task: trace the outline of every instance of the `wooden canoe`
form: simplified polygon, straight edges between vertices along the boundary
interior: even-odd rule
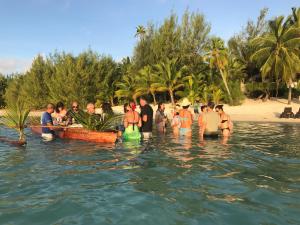
[[[69,139],[85,141],[89,142],[102,143],[115,143],[117,139],[117,133],[111,132],[103,132],[93,131],[87,130],[83,128],[75,128],[71,127],[73,128],[63,128],[55,129],[55,135],[60,138],[65,139]],[[31,127],[32,132],[37,134],[41,134],[42,132],[42,128],[37,126],[35,127]]]

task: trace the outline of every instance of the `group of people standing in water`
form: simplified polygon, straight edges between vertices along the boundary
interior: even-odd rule
[[[136,106],[133,102],[129,104],[127,102],[124,106],[124,110],[125,114],[123,122],[124,129],[123,136],[125,140],[131,140],[143,138],[148,139],[152,134],[153,115],[153,111],[151,107],[147,102],[146,97],[141,97],[140,101],[141,111],[139,114],[136,110]],[[177,105],[174,111],[170,123],[165,112],[165,106],[163,103],[159,103],[154,118],[154,122],[156,126],[158,133],[165,133],[167,125],[169,124],[173,131],[174,135],[179,136],[192,136],[192,125],[195,118],[189,108],[191,104],[185,97],[180,105]],[[223,109],[223,105],[218,105],[216,106],[211,102],[206,105],[201,106],[201,113],[198,117],[199,133],[201,137],[218,137],[220,133],[225,137],[230,136],[233,131],[233,124],[229,115],[226,114]]]
[[[163,103],[159,103],[155,116],[152,108],[148,103],[147,98],[142,96],[139,101],[140,105],[140,112],[136,112],[137,105],[133,102],[124,104],[124,116],[122,122],[117,129],[120,137],[122,137],[125,141],[145,139],[146,140],[152,137],[153,123],[155,124],[158,133],[165,134],[167,126],[171,127],[175,136],[184,136],[188,137],[192,136],[192,127],[194,119],[194,115],[190,109],[191,104],[186,97],[179,106],[177,104],[172,114],[168,118],[165,112],[165,106]],[[67,110],[62,102],[58,102],[56,106],[48,103],[46,112],[43,113],[41,118],[42,132],[42,137],[48,140],[52,140],[54,136],[55,125],[69,126],[79,124],[77,120],[76,122],[77,115],[87,114],[94,120],[101,120],[107,114],[113,114],[113,111],[109,103],[104,103],[102,106],[102,114],[96,114],[94,103],[88,103],[85,111],[79,108],[79,104],[75,100],[71,106],[71,110]],[[218,137],[220,133],[225,137],[228,137],[233,131],[233,124],[229,116],[223,111],[223,105],[218,105],[215,107],[214,103],[211,102],[206,105],[201,106],[201,112],[198,118],[199,133],[201,138],[206,137]]]
[[[42,115],[41,118],[42,134],[42,138],[48,141],[53,140],[55,133],[55,128],[63,126],[81,126],[79,121],[76,120],[81,117],[88,116],[90,117],[91,121],[99,121],[103,119],[108,114],[112,114],[113,112],[111,107],[109,103],[102,104],[102,114],[96,114],[96,108],[94,103],[88,103],[85,111],[79,107],[78,101],[73,101],[71,107],[68,111],[65,106],[62,102],[59,102],[55,105],[51,103],[48,104],[46,110]]]

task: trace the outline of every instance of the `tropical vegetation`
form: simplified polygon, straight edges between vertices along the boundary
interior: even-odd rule
[[[38,55],[33,61],[31,68],[24,74],[0,75],[0,106],[9,105],[14,102],[23,101],[25,107],[35,109],[42,108],[49,102],[64,101],[67,105],[76,99],[82,105],[91,102],[96,102],[98,106],[107,101],[112,105],[132,101],[136,102],[141,95],[148,95],[155,105],[159,101],[168,101],[174,104],[182,98],[187,97],[192,103],[213,101],[221,103],[240,104],[245,97],[268,99],[270,97],[288,97],[289,104],[293,97],[298,97],[300,91],[298,82],[300,70],[300,8],[293,8],[288,16],[280,16],[267,20],[268,9],[262,9],[256,21],[250,20],[240,33],[236,34],[226,43],[219,37],[212,36],[210,25],[203,14],[186,11],[179,20],[177,15],[172,13],[159,25],[155,25],[151,22],[146,25],[137,25],[136,32],[131,35],[136,41],[132,57],[126,57],[117,63],[111,56],[102,55],[89,49],[77,55],[63,52],[55,52],[47,56]]]
[[[85,114],[73,114],[74,118],[85,128],[89,130],[96,131],[103,131],[116,130],[116,127],[120,124],[122,119],[122,115],[112,114],[108,114],[99,118],[98,115],[91,115],[87,113],[83,113]]]
[[[21,144],[25,144],[26,142],[26,136],[24,131],[30,110],[25,106],[23,102],[19,101],[16,102],[11,104],[6,108],[6,109],[3,116],[1,117],[0,118],[0,125],[3,125],[7,127],[12,128],[18,131],[19,137],[19,143]]]

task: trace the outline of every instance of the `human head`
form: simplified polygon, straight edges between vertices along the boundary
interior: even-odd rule
[[[207,110],[207,105],[202,105],[201,108],[201,112],[206,112]]]
[[[158,105],[158,110],[163,111],[165,110],[165,106],[164,103],[160,102]]]
[[[94,103],[88,103],[86,109],[87,107],[87,112],[90,114],[94,114],[95,112],[95,107]]]
[[[215,106],[216,105],[212,102],[209,102],[207,106],[208,106],[208,109],[213,110]]]
[[[141,96],[140,99],[140,104],[142,107],[146,105],[147,103],[147,97],[145,96]]]
[[[189,98],[184,98],[181,104],[182,108],[184,109],[188,109],[191,103],[188,99]]]
[[[128,113],[127,112],[132,110],[131,106],[129,105],[131,104],[125,103],[124,106],[124,113]]]
[[[51,114],[54,112],[54,107],[55,109],[54,104],[50,103],[49,103],[47,106],[47,112]]]
[[[56,105],[55,112],[56,110],[56,114],[57,113],[61,112],[64,108],[64,104],[62,102],[58,102]]]
[[[79,110],[79,105],[77,101],[74,101],[72,104],[72,111],[78,112]]]
[[[217,105],[215,108],[216,112],[221,113],[223,112],[223,105]]]
[[[101,107],[103,113],[109,114],[113,113],[113,111],[110,103],[109,103],[106,102],[102,104]]]

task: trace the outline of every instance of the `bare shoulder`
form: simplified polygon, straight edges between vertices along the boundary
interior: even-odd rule
[[[134,111],[134,115],[139,117],[140,116],[138,112],[136,111]]]

